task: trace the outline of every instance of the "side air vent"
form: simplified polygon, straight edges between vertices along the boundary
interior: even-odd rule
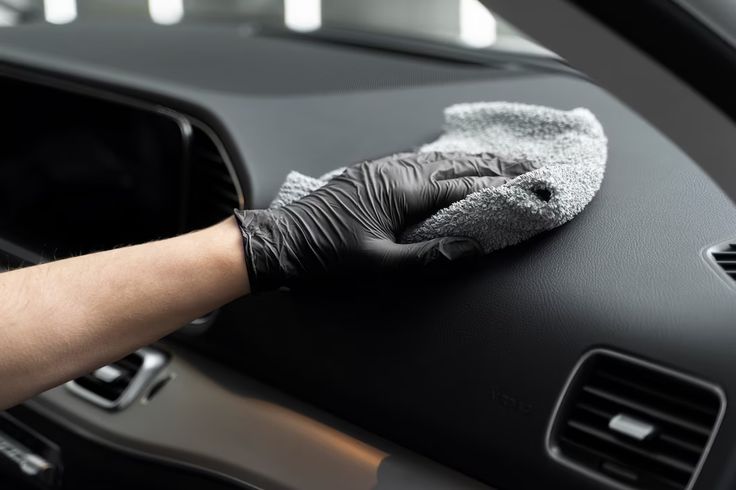
[[[227,156],[220,148],[209,131],[194,125],[189,142],[189,162],[188,175],[185,184],[186,191],[185,208],[185,228],[189,230],[197,229],[211,225],[229,216],[234,208],[242,208],[244,204],[242,191],[232,166]]]
[[[552,421],[547,442],[551,455],[560,462],[619,487],[638,489],[670,490],[691,488],[714,437],[725,406],[725,400],[720,390],[712,385],[649,363],[605,350],[597,350],[586,355],[576,369],[558,406]]]
[[[730,241],[710,248],[707,253],[712,260],[726,276],[733,280],[736,280],[736,241]]]
[[[120,410],[128,406],[141,394],[143,390],[155,377],[165,365],[166,359],[164,353],[146,346],[118,361],[102,367],[93,372],[66,383],[67,388],[77,395],[103,408],[114,410]]]

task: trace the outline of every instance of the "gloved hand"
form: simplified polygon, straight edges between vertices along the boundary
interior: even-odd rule
[[[408,153],[354,165],[313,193],[284,207],[275,209],[235,211],[243,236],[246,261],[252,290],[259,291],[292,285],[298,281],[331,273],[373,269],[381,267],[400,268],[424,265],[437,260],[451,261],[481,252],[479,245],[472,239],[461,237],[440,238],[418,243],[401,244],[396,241],[402,230],[470,193],[491,185],[498,185],[497,162],[491,155],[470,156],[465,154],[439,153]]]

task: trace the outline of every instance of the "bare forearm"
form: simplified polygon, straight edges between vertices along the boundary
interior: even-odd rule
[[[249,288],[239,229],[232,218],[213,227],[176,238],[68,259],[0,274],[0,346],[0,409],[123,356],[139,347],[159,339],[189,321],[248,292]]]
[[[470,237],[439,236],[420,242],[400,243],[395,240],[418,216],[426,216],[494,182],[496,160],[458,154],[431,153],[390,157],[354,165],[311,194],[278,209],[237,211],[238,225],[234,218],[202,231],[172,239],[85,256],[0,274],[0,409],[120,357],[167,334],[191,320],[254,289],[262,291],[331,275],[335,272],[368,273],[383,267],[408,270],[437,261],[451,261],[482,252],[481,246]]]

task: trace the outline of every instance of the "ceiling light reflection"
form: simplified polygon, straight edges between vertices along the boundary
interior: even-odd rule
[[[482,48],[490,46],[496,42],[496,21],[490,11],[477,0],[460,0],[459,6],[460,36],[461,41],[469,46],[477,48]]]
[[[180,22],[184,16],[184,9],[183,0],[149,0],[148,5],[149,13],[151,18],[155,23],[163,25],[172,25]]]
[[[321,0],[284,0],[284,21],[286,26],[292,30],[302,32],[307,32],[316,30],[320,28],[322,23]]]
[[[66,24],[74,21],[77,17],[77,5],[76,0],[44,0],[43,4],[44,8],[44,17],[47,22],[55,24]]]
[[[19,19],[19,15],[13,10],[3,6],[4,5],[0,4],[0,27],[4,27],[16,25]]]

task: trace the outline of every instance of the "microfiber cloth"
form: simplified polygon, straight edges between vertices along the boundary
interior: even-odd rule
[[[444,236],[470,237],[476,240],[487,253],[525,240],[539,233],[560,226],[575,217],[592,199],[600,187],[604,174],[607,155],[607,140],[601,125],[589,109],[579,108],[567,111],[541,106],[504,102],[482,102],[452,105],[446,109],[444,133],[436,140],[419,148],[418,152],[440,152],[454,159],[481,154],[502,163],[499,167],[508,170],[507,178],[499,180],[499,185],[475,192],[446,208],[442,209],[424,221],[405,231],[399,240],[405,243],[416,242]],[[344,169],[338,169],[317,179],[294,172],[290,173],[270,207],[280,207],[296,200],[320,187]]]

